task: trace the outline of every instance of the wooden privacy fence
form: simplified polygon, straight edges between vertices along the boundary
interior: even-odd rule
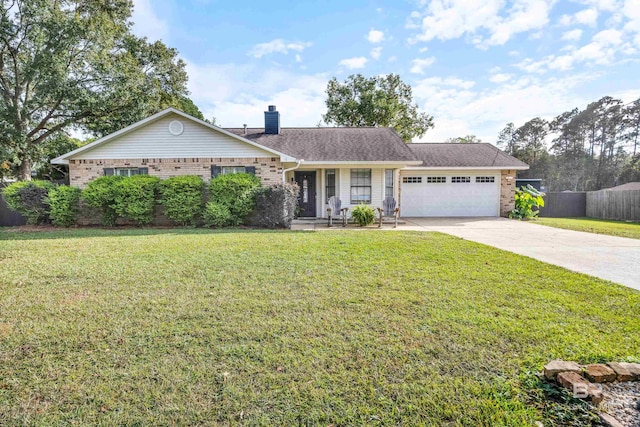
[[[586,216],[596,218],[635,221],[640,221],[640,190],[601,190],[587,193],[586,202]]]
[[[544,198],[545,206],[540,208],[539,215],[541,217],[552,217],[556,218],[571,217],[584,217],[586,214],[586,192],[547,192]]]

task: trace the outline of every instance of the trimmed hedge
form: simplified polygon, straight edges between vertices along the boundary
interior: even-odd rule
[[[212,202],[208,202],[205,207],[203,214],[204,222],[207,227],[222,227],[227,226],[232,224],[233,218],[227,206],[220,203]]]
[[[33,225],[48,222],[49,218],[49,206],[47,202],[47,198],[49,191],[55,186],[49,181],[32,180],[34,181],[21,181],[13,183],[3,189],[2,195],[7,205],[13,210],[19,212],[27,218],[27,223]]]
[[[198,176],[178,176],[161,181],[159,188],[160,196],[160,202],[163,206],[165,215],[169,220],[181,225],[197,225],[204,206],[204,198],[205,182]]]
[[[53,225],[68,227],[77,223],[80,197],[82,192],[79,188],[63,185],[52,188],[49,192],[47,199],[50,209],[50,217]]]
[[[233,174],[221,175],[211,180],[209,187],[210,199],[211,202],[225,206],[229,211],[231,217],[228,225],[238,225],[243,223],[248,215],[255,209],[255,193],[261,186],[260,179],[255,175],[243,173]]]
[[[158,188],[160,182],[159,178],[147,175],[136,175],[117,181],[113,186],[115,195],[113,208],[116,214],[121,217],[132,220],[139,225],[146,225],[151,223],[154,218],[154,207],[156,203]]]
[[[95,208],[99,208],[102,212],[102,221],[103,225],[112,226],[116,225],[116,220],[118,216],[115,209],[116,189],[115,184],[127,178],[119,176],[103,176],[89,182],[86,187],[82,192],[81,198],[87,205]]]
[[[294,218],[297,202],[299,187],[295,184],[286,183],[262,188],[256,191],[256,206],[254,211],[251,216],[251,224],[263,228],[290,228]]]

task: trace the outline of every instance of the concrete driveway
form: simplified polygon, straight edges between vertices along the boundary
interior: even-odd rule
[[[560,229],[519,221],[500,218],[402,218],[407,223],[397,228],[430,231],[438,231],[526,256],[574,271],[613,281],[635,289],[640,290],[640,240]]]

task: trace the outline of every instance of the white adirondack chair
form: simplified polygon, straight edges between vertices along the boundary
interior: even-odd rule
[[[394,228],[396,228],[398,223],[399,211],[400,211],[399,206],[396,206],[396,200],[391,196],[387,196],[383,201],[383,208],[377,208],[379,216],[379,227],[382,227],[383,217],[394,218]]]
[[[328,227],[331,227],[333,218],[337,216],[341,218],[343,227],[346,227],[347,223],[347,216],[348,208],[341,208],[341,200],[337,197],[333,196],[329,198],[328,203],[327,213],[328,219]]]

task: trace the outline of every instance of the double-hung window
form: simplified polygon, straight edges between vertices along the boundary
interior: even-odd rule
[[[222,168],[221,172],[223,175],[230,174],[245,173],[247,169],[243,166],[222,166]]]
[[[350,177],[351,193],[351,204],[371,204],[371,169],[358,168],[360,169],[351,169]]]
[[[332,197],[336,195],[336,169],[325,169],[325,181],[326,203]]]
[[[394,170],[392,169],[386,169],[385,172],[385,197],[393,197],[394,195]]]
[[[137,168],[125,167],[123,168],[115,168],[114,171],[114,175],[118,176],[129,177],[136,175],[148,174],[147,173],[147,168]]]

